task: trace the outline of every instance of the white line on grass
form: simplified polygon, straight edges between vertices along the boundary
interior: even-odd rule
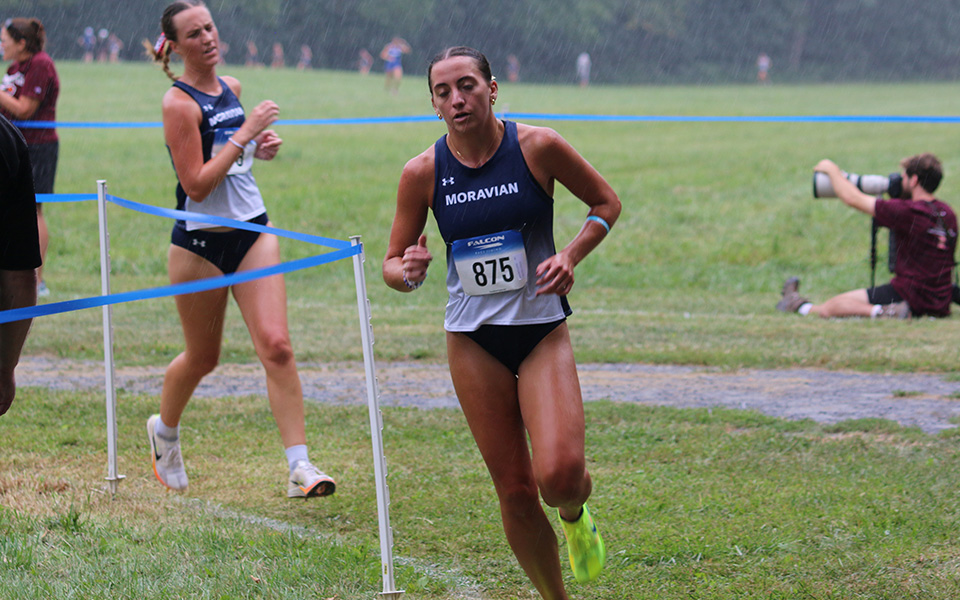
[[[173,496],[173,500],[189,508],[221,518],[233,520],[283,533],[290,533],[302,538],[315,538],[342,544],[344,536],[317,531],[310,528],[285,522],[281,520],[253,515],[228,509],[216,503],[193,498],[184,498]],[[436,579],[451,581],[454,585],[452,600],[483,600],[480,586],[456,569],[443,569],[437,564],[429,564],[419,559],[394,557],[395,563],[411,567],[418,573]]]

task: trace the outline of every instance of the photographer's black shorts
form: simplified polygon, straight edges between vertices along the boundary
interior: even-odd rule
[[[894,289],[891,283],[875,287],[866,289],[869,302],[876,305],[885,305],[903,301],[903,299]]]

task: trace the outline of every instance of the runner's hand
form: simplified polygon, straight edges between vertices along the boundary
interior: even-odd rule
[[[283,141],[273,130],[266,130],[256,137],[257,147],[254,157],[257,159],[264,160],[272,160],[276,155]]]
[[[556,294],[565,297],[570,291],[574,283],[574,265],[563,253],[557,253],[539,264],[536,271],[537,279],[537,296],[545,294]]]
[[[432,256],[427,247],[427,234],[421,234],[416,245],[411,245],[405,249],[402,259],[402,264],[403,274],[407,281],[412,284],[420,283],[426,278],[427,272],[427,268],[432,260]]]
[[[251,139],[255,138],[268,127],[278,119],[279,113],[279,106],[274,102],[270,100],[264,100],[253,109],[250,113],[246,115],[246,120],[238,132],[246,130],[246,134]]]

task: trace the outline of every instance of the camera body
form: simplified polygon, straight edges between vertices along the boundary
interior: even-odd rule
[[[845,178],[852,183],[861,191],[867,194],[878,195],[886,194],[891,198],[899,198],[903,192],[902,183],[902,177],[900,173],[892,173],[888,176],[876,175],[862,175],[844,172]],[[814,198],[830,198],[837,197],[827,174],[815,171],[813,179],[813,192]]]

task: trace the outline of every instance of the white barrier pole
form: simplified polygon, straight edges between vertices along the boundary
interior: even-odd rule
[[[366,377],[368,407],[373,451],[378,510],[379,534],[383,583],[383,590],[380,596],[387,599],[399,599],[404,592],[395,588],[392,548],[393,540],[389,517],[389,490],[386,480],[386,467],[382,439],[382,416],[379,406],[379,392],[376,379],[370,307],[363,269],[364,256],[359,234],[349,237],[353,246],[361,245],[360,252],[353,257],[354,270]]]
[[[115,395],[112,314],[110,304],[103,306],[103,326],[106,403],[108,461],[108,475],[106,479],[109,483],[111,494],[116,495],[120,481],[125,477],[118,474],[117,455],[116,394]],[[110,277],[109,234],[107,226],[106,203],[107,185],[105,180],[97,180],[100,240],[101,293],[105,296],[110,295]]]

